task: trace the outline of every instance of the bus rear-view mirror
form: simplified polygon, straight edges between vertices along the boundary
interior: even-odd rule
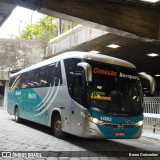
[[[85,62],[81,62],[77,64],[77,66],[81,66],[85,71],[85,74],[86,82],[92,82],[92,69],[90,65],[91,64],[89,64]]]

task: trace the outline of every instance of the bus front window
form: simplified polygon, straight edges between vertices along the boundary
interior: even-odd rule
[[[93,78],[92,82],[88,83],[87,91],[88,107],[94,110],[98,111],[112,115],[118,115],[122,116],[127,115],[125,116],[132,115],[137,115],[142,113],[142,102],[141,85],[136,72],[131,69],[126,68],[117,66],[110,66],[98,64],[92,62]],[[100,68],[101,69],[97,72],[93,71],[96,65],[96,68]],[[111,71],[116,71],[114,72],[118,75],[110,75]],[[122,74],[122,73],[128,76],[124,77]]]

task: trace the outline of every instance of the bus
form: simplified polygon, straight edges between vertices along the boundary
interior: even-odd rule
[[[73,52],[66,52],[43,61],[20,71],[11,75],[10,79],[8,97],[8,104],[7,109],[8,113],[15,116],[15,121],[19,122],[24,119],[27,120],[51,127],[54,136],[60,138],[64,138],[68,133],[77,136],[87,138],[127,139],[136,139],[141,136],[143,125],[142,89],[140,79],[134,65],[126,61],[105,55],[96,53],[72,51]]]

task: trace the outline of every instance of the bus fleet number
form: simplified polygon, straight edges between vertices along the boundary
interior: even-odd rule
[[[112,118],[110,117],[102,117],[102,116],[99,118],[103,121],[112,121]]]

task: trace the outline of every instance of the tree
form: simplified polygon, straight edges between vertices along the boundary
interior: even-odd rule
[[[32,24],[32,22],[31,20],[31,24],[29,24],[22,29],[20,36],[20,38],[28,40],[34,40],[32,39],[38,40],[42,40],[47,43],[50,39],[52,39],[62,33],[63,33],[77,25],[77,23],[70,22],[65,20],[59,20],[56,18],[49,16],[44,16],[44,17],[39,19],[39,20],[36,24]]]
[[[49,16],[45,16],[39,20],[38,23],[34,24],[29,24],[22,29],[20,36],[23,39],[30,40],[34,39],[38,40],[42,40],[46,42],[51,39],[57,36],[58,35],[58,31],[57,27],[54,23],[54,18]]]
[[[33,34],[34,26],[31,24],[27,25],[21,32],[21,38],[28,40],[32,40],[33,38]]]
[[[46,17],[40,19],[39,22],[39,26],[40,24],[42,31],[43,29],[42,36],[44,41],[50,40],[51,39],[57,36],[58,34],[58,29],[55,23],[56,23],[56,18],[48,16],[44,16]]]

